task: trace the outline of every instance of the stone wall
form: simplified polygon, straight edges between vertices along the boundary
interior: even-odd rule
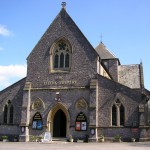
[[[125,125],[124,123],[125,131],[124,128],[121,128],[122,132],[126,132],[126,127],[130,129],[133,125],[135,122],[138,126],[139,124],[139,115],[138,117],[139,111],[139,105],[142,100],[140,91],[137,90],[133,90],[120,84],[116,83],[111,80],[108,80],[108,79],[101,76],[99,76],[99,81],[98,79],[99,85],[99,93],[98,97],[99,101],[98,102],[99,116],[98,121],[99,123],[99,127],[104,127],[108,129],[110,127],[111,130],[113,130],[117,131],[117,128],[112,128],[111,121],[111,116],[112,106],[116,99],[119,99],[121,103],[124,107],[125,111]],[[109,135],[109,134],[106,136],[112,136],[111,134]],[[118,133],[120,132],[118,129]],[[128,136],[130,136],[129,134]]]
[[[139,65],[120,65],[122,66],[118,66],[118,70],[119,82],[120,83],[133,89],[137,88],[141,88],[141,83],[140,74],[140,70]]]
[[[9,87],[0,92],[0,134],[5,134],[3,133],[10,134],[19,134],[20,128],[19,126],[21,121],[21,116],[22,104],[23,94],[23,90],[26,78],[25,78],[21,80]],[[4,125],[3,120],[3,115],[4,107],[8,102],[9,100],[13,106],[14,110],[13,121],[13,125]]]
[[[71,85],[67,85],[67,87],[75,86],[76,87],[81,86],[85,87],[85,86],[89,85],[90,80],[91,78],[95,78],[97,71],[97,54],[94,49],[90,44],[85,37],[72,20],[66,12],[65,10],[62,10],[51,25],[50,26],[41,39],[30,54],[28,58],[27,81],[32,82],[32,87],[35,88],[39,87],[46,88],[52,88],[50,87],[57,88],[62,86],[66,86],[66,85],[53,84],[43,84],[47,82],[51,83],[54,81],[75,81],[75,84]],[[50,67],[50,56],[52,52],[50,50],[53,44],[59,39],[63,39],[63,38],[70,42],[71,47],[72,45],[71,62],[71,67],[70,71],[66,72],[64,72],[52,73]]]
[[[33,135],[40,134],[46,130],[47,126],[47,122],[49,113],[57,103],[56,99],[55,101],[56,96],[56,92],[59,92],[60,94],[60,100],[59,102],[66,107],[68,112],[69,112],[70,118],[70,131],[72,128],[72,131],[71,131],[74,136],[78,136],[79,132],[75,131],[75,123],[77,115],[82,111],[86,116],[87,118],[88,124],[89,122],[88,106],[89,104],[89,89],[84,88],[82,89],[70,89],[52,90],[33,90],[31,93],[31,105],[33,104],[35,100],[40,99],[44,102],[45,108],[41,110],[35,110],[31,109],[30,118],[30,135]],[[31,127],[32,123],[32,119],[34,115],[37,111],[41,113],[44,127],[42,131],[31,130],[33,129]],[[85,109],[77,109],[76,106],[77,101],[81,99],[83,99],[86,101],[87,105]],[[84,132],[79,134],[82,135],[88,134]]]

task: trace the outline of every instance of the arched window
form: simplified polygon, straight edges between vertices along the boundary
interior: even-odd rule
[[[65,67],[69,67],[69,54],[67,52],[65,60]]]
[[[115,126],[117,125],[117,112],[116,107],[117,106],[113,105],[112,110],[112,125]]]
[[[4,124],[13,124],[13,123],[14,109],[12,104],[11,103],[10,99],[6,105],[5,104],[4,111],[4,117],[3,115],[4,120]]]
[[[121,103],[120,110],[120,125],[122,125],[123,127],[124,123],[124,107]]]
[[[58,41],[54,46],[52,50],[52,55],[51,60],[52,58],[51,63],[52,67],[51,68],[56,71],[58,70],[67,71],[70,69],[71,59],[71,47],[70,45],[66,40],[62,39]]]
[[[12,104],[10,107],[10,109],[9,122],[11,125],[13,122],[13,109],[14,111],[13,106]]]
[[[54,61],[54,68],[58,68],[58,65],[59,57],[56,53]]]
[[[8,107],[9,106],[5,105],[4,110],[4,124],[7,124],[7,117],[8,111]]]
[[[125,118],[125,114],[124,107],[121,103],[119,99],[116,99],[116,100],[113,105],[112,108],[112,126],[124,126]]]
[[[60,68],[63,68],[64,66],[64,55],[65,54],[61,53],[60,58]]]

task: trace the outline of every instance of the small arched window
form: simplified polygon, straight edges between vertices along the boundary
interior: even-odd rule
[[[122,125],[123,127],[124,123],[124,107],[121,103],[120,110],[120,125]]]
[[[112,107],[112,125],[115,126],[117,125],[117,113],[116,106],[114,104]]]
[[[5,105],[4,110],[4,124],[7,124],[7,117],[8,111],[8,107],[9,106]]]
[[[59,57],[56,53],[55,55],[54,58],[55,56],[54,61],[54,68],[58,68],[58,65]]]
[[[124,126],[125,118],[125,112],[124,107],[121,103],[119,99],[117,99],[112,106],[112,126]]]
[[[10,109],[9,122],[11,125],[13,122],[13,113],[14,109],[12,104],[10,107]]]
[[[13,124],[13,123],[14,109],[12,104],[11,103],[10,99],[6,105],[5,104],[4,111],[4,117],[3,115],[4,120],[4,124]]]
[[[54,46],[52,50],[51,65],[51,69],[57,71],[57,70],[68,71],[70,69],[71,63],[71,47],[69,43],[70,42],[65,41],[67,40],[62,39],[58,41]]]

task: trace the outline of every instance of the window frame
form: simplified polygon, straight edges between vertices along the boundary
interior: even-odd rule
[[[111,110],[111,126],[116,127],[126,126],[125,125],[125,108],[123,104],[121,103],[120,99],[117,98],[113,104],[112,103]],[[116,119],[116,125],[113,124],[113,109],[114,105],[116,108],[116,117],[115,115]],[[123,114],[123,120],[123,122],[121,117],[122,117],[121,115]],[[122,111],[123,110],[121,113],[121,107],[122,109],[123,107]]]
[[[71,68],[72,52],[72,47],[69,41],[64,38],[61,38],[54,42],[50,49],[50,73],[61,72],[69,72]],[[61,67],[61,60],[60,56],[62,56],[63,54],[63,64]],[[56,56],[57,54],[58,58],[56,60]],[[57,63],[55,62],[58,61]],[[56,66],[58,67],[55,67]]]
[[[14,123],[14,107],[10,100],[6,103],[8,104],[5,104],[3,111],[3,124],[10,125]]]

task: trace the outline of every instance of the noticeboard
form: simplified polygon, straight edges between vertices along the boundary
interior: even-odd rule
[[[87,120],[85,115],[81,112],[77,115],[76,120],[75,127],[76,131],[86,131],[87,129]]]
[[[32,123],[32,129],[38,130],[42,130],[43,126],[42,117],[40,113],[38,112],[34,115]]]

